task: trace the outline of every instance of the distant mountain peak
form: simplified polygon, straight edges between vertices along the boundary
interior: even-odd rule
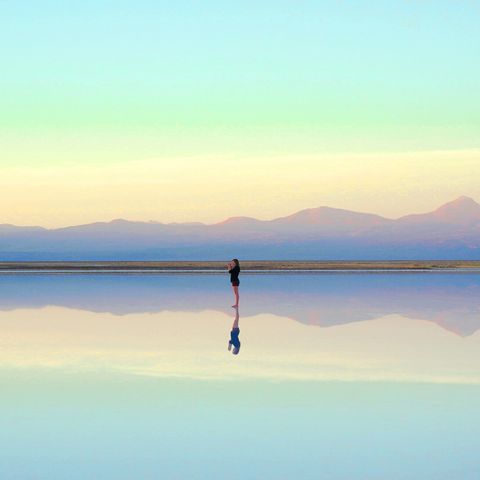
[[[260,222],[262,221],[257,219],[256,218],[244,216],[232,216],[234,217],[230,217],[223,221],[219,222],[213,225],[234,224],[248,224]]]
[[[470,197],[466,196],[461,196],[453,200],[442,205],[435,210],[424,214],[416,214],[404,216],[399,219],[402,222],[413,222],[415,223],[427,221],[441,222],[453,224],[467,224],[473,222],[480,222],[480,205]]]
[[[472,208],[479,209],[480,205],[473,198],[466,196],[461,196],[439,207],[436,211],[444,210],[449,209],[456,209],[461,208],[463,209],[468,208]]]
[[[118,219],[113,219],[109,222],[107,223],[115,224],[119,224],[132,223],[131,221],[121,218],[116,218]]]
[[[390,221],[378,215],[353,211],[325,206],[304,209],[290,215],[272,220],[271,223],[281,223],[319,225],[345,224],[346,225],[374,225]]]
[[[457,219],[462,220],[480,220],[480,205],[471,198],[466,196],[462,196],[441,206],[435,210],[434,214],[447,220],[453,220]]]

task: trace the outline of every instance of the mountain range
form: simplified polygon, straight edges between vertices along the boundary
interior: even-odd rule
[[[200,222],[170,223],[129,221],[123,219],[52,229],[35,226],[18,226],[0,223],[0,261],[41,260],[218,260],[231,257],[255,260],[265,259],[280,260],[345,260],[480,259],[480,205],[471,198],[462,196],[428,213],[407,215],[396,219],[389,219],[378,215],[322,206],[302,210],[287,216],[268,220],[261,220],[249,217],[231,217],[215,224],[205,224]]]

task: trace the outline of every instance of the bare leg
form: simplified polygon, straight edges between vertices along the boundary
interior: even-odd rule
[[[232,326],[232,329],[240,327],[239,326],[239,311],[238,306],[235,311],[235,317],[234,322]]]
[[[231,306],[233,307],[237,307],[239,303],[239,297],[238,286],[233,286],[232,284],[233,291],[234,289],[235,299],[235,304]]]

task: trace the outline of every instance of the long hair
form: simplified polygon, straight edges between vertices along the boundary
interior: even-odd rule
[[[235,265],[239,267],[240,270],[240,267],[239,260],[235,258],[234,257],[233,261],[235,264]]]

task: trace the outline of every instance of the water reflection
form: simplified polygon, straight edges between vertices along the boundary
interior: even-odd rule
[[[230,334],[230,339],[228,343],[228,350],[233,352],[231,353],[235,355],[239,353],[241,345],[239,338],[240,331],[239,326],[239,307],[237,306],[233,308],[235,308],[235,317]],[[232,348],[233,345],[233,350]]]
[[[0,277],[0,328],[2,332],[1,366],[46,367],[85,371],[121,371],[131,374],[161,377],[293,379],[299,380],[398,381],[480,383],[480,334],[474,334],[479,320],[478,297],[479,277],[470,275],[272,275],[245,276],[242,312],[242,343],[248,342],[248,350],[242,350],[241,361],[234,361],[226,352],[226,317],[231,318],[230,293],[221,276],[214,275],[132,276],[39,276]],[[234,320],[231,352],[238,353],[235,325]]]
[[[470,336],[480,328],[480,274],[437,273],[371,274],[327,274],[249,275],[244,273],[242,316],[269,314],[290,318],[301,323],[326,327],[375,319],[394,314],[404,317],[431,321],[449,331],[461,336]],[[138,275],[0,275],[0,310],[43,307],[50,305],[121,315],[170,311],[220,311],[229,315],[230,307],[228,302],[230,291],[222,275]]]
[[[478,479],[480,368],[479,298],[480,282],[476,275],[386,275],[342,275],[244,276],[242,302],[242,340],[240,344],[239,310],[230,309],[230,291],[221,276],[0,276],[0,418],[1,478],[100,479],[162,478],[223,479],[227,470],[231,479],[411,479],[434,480],[451,478]],[[242,342],[248,345],[235,359],[225,349],[233,312],[230,352],[238,354]],[[241,452],[242,469],[231,469]],[[241,449],[231,448],[232,431]]]

